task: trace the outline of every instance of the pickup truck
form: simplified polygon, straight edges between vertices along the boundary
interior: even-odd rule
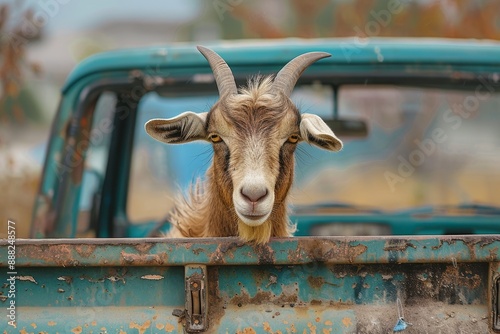
[[[294,56],[311,51],[325,51],[333,55],[314,64],[301,77],[291,97],[303,111],[319,114],[345,143],[342,153],[330,154],[304,146],[299,150],[291,218],[299,228],[294,238],[277,238],[264,245],[245,244],[236,238],[172,239],[160,237],[168,228],[168,212],[174,196],[205,171],[211,156],[209,145],[191,144],[183,146],[160,145],[148,137],[143,128],[146,121],[156,117],[170,117],[186,110],[205,111],[217,98],[217,90],[209,66],[193,44],[116,51],[95,55],[82,62],[68,77],[50,135],[40,189],[35,205],[30,239],[15,239],[15,221],[9,223],[9,238],[0,242],[0,264],[3,275],[0,298],[6,314],[0,325],[2,333],[327,333],[500,333],[500,197],[497,192],[500,187],[500,43],[490,41],[413,39],[351,39],[247,41],[222,42],[208,45],[227,61],[239,85],[250,75],[275,73]]]

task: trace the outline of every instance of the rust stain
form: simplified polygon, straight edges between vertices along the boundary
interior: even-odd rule
[[[136,245],[135,244],[135,249],[136,249],[141,253],[148,253],[153,246],[153,243],[149,243],[145,242],[144,243],[140,243]]]
[[[77,334],[81,334],[83,332],[83,328],[80,326],[78,326],[74,328],[71,331],[72,333]]]
[[[38,326],[34,323],[31,323],[31,325],[35,330],[37,327]]]
[[[402,252],[406,251],[408,247],[413,247],[411,248],[417,249],[417,247],[413,244],[407,241],[402,240],[398,240],[388,239],[386,242],[386,246],[384,247],[384,251],[398,251]]]
[[[312,261],[317,261],[326,262],[333,260],[336,262],[341,262],[352,263],[357,257],[366,252],[367,246],[361,244],[353,245],[351,240],[345,241],[322,239],[317,239],[312,242],[309,240],[298,240],[298,246],[295,250],[290,250],[288,254],[288,260],[293,263],[298,260],[303,259],[305,255]]]
[[[253,328],[249,327],[245,328],[244,327],[243,331],[238,331],[235,333],[240,334],[257,334],[255,330]]]
[[[482,237],[474,236],[468,236],[467,238],[463,237],[459,238],[455,237],[441,237],[437,246],[433,246],[432,249],[436,250],[442,247],[445,243],[449,245],[453,245],[459,242],[463,243],[469,250],[471,259],[476,259],[476,246],[483,248],[497,241],[494,237],[490,237],[480,236]],[[495,250],[489,250],[490,254],[494,254],[494,259],[497,258],[496,254],[498,249]]]
[[[19,333],[22,334],[29,334],[24,328],[22,329],[21,329]]]
[[[129,328],[133,329],[137,329],[139,332],[139,334],[144,334],[147,328],[148,330],[149,326],[150,328],[151,322],[150,320],[147,320],[144,324],[140,325],[134,322],[130,322],[129,327]]]
[[[316,326],[314,325],[310,322],[308,322],[307,326],[308,326],[310,333],[311,334],[316,334]]]
[[[333,324],[333,322],[329,320],[328,320],[323,323],[327,326],[332,326]]]
[[[81,257],[88,258],[92,255],[93,255],[95,250],[97,247],[97,245],[93,244],[83,244],[81,245],[76,245],[74,248],[77,254],[79,254]]]
[[[446,268],[443,274],[441,284],[448,285],[457,285],[466,287],[471,290],[477,289],[481,283],[481,277],[477,273],[475,274],[468,270],[464,272],[459,272],[459,269],[452,266]]]
[[[258,256],[258,261],[259,265],[268,264],[274,264],[275,262],[274,251],[272,247],[268,244],[257,244],[259,245],[254,245],[255,251]]]
[[[98,325],[96,324],[98,323],[94,320],[95,321],[92,321],[91,325],[94,326]]]
[[[264,322],[263,325],[264,332],[265,331],[270,333],[274,333],[273,332],[269,323],[268,322]]]
[[[320,322],[321,321],[320,317],[316,317],[315,320],[316,322]]]
[[[20,247],[19,250],[18,256],[28,258],[34,260],[40,260],[47,263],[55,263],[59,266],[73,266],[78,263],[78,262],[73,259],[72,254],[73,245],[60,245],[42,244],[38,245],[27,245],[24,247]]]
[[[126,265],[131,264],[152,264],[163,265],[168,263],[168,256],[166,253],[158,254],[142,254],[126,253],[125,251],[121,251],[122,264]]]
[[[175,328],[172,324],[168,323],[165,326],[165,331],[170,333],[171,331],[172,333]]]
[[[234,258],[234,255],[233,250],[234,250],[245,245],[246,244],[240,241],[235,241],[233,242],[226,243],[222,244],[219,244],[216,250],[210,257],[210,262],[214,264],[224,264],[225,262],[225,257]]]
[[[347,327],[352,326],[352,322],[351,318],[347,317],[344,317],[342,320],[342,322],[346,328]]]
[[[489,250],[489,254],[491,261],[495,261],[497,259],[499,248],[497,247],[494,248]]]
[[[156,326],[157,329],[160,330],[164,329],[165,327],[163,324],[159,323],[157,323]]]
[[[323,329],[322,332],[324,334],[330,334],[332,331],[331,327],[330,329]]]
[[[57,322],[53,321],[49,321],[47,324],[49,325],[47,326],[53,326],[57,325]]]
[[[296,333],[297,331],[294,324],[292,324],[291,327],[291,331],[292,333]]]
[[[243,305],[260,304],[270,302],[279,304],[296,303],[298,300],[298,294],[287,294],[283,293],[275,297],[270,291],[259,291],[252,298],[246,291],[242,289],[242,292],[238,295],[231,298],[230,303],[234,305]]]
[[[317,289],[321,288],[324,284],[327,284],[333,286],[339,286],[336,284],[325,281],[326,280],[322,277],[320,276],[318,277],[310,276],[307,278],[309,285],[313,288]]]
[[[120,330],[119,334],[128,334],[126,332],[121,329]]]

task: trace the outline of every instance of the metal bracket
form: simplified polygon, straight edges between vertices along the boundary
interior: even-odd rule
[[[492,308],[493,318],[493,328],[496,332],[500,330],[500,275],[493,278],[492,300],[493,306]]]
[[[208,321],[207,314],[208,316],[207,289],[207,270],[205,265],[185,265],[185,290],[186,294],[185,315],[185,331],[188,333],[197,333],[205,331],[208,327]]]

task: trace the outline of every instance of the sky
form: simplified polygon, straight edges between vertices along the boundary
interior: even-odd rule
[[[30,8],[34,11],[35,17],[39,18],[45,32],[52,33],[59,31],[63,31],[67,32],[72,31],[87,30],[97,25],[104,24],[108,20],[118,21],[123,20],[152,21],[163,22],[168,21],[175,24],[191,19],[199,14],[203,9],[202,0],[142,0],[138,1],[126,0],[0,0],[0,4],[8,3],[14,4],[20,8]]]

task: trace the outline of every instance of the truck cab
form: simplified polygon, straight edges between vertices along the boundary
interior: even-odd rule
[[[119,329],[130,333],[148,329],[159,332],[264,333],[268,332],[383,333],[393,330],[421,333],[485,333],[500,329],[498,305],[500,228],[500,132],[500,42],[417,39],[338,39],[223,42],[207,45],[223,57],[233,71],[237,84],[242,86],[250,75],[276,73],[288,60],[308,51],[325,51],[333,55],[314,64],[301,77],[291,97],[302,111],[320,115],[344,143],[344,149],[335,155],[303,145],[297,154],[295,187],[292,192],[291,220],[298,225],[295,238],[275,239],[263,246],[242,244],[237,238],[177,239],[156,238],[168,230],[168,213],[174,198],[205,172],[211,158],[211,146],[197,143],[171,147],[152,140],[144,131],[144,122],[155,117],[169,118],[185,111],[206,112],[217,99],[217,89],[208,64],[192,44],[114,51],[93,56],[81,63],[68,77],[51,131],[40,190],[36,200],[31,233],[32,240],[21,241],[17,247],[24,256],[18,265],[39,268],[41,277],[73,277],[71,282],[53,282],[74,287],[70,300],[66,292],[51,293],[50,311],[44,310],[40,328],[49,328],[55,305],[71,316],[77,300],[81,307],[105,307],[90,320],[75,321],[70,327]],[[35,318],[36,308],[46,306],[41,299],[21,299]],[[102,289],[113,292],[104,300],[87,301],[85,295]],[[22,281],[33,297],[41,287]],[[144,292],[148,300],[141,299],[142,284],[159,293]],[[37,246],[51,251],[36,255]],[[91,273],[82,276],[82,265]],[[91,281],[99,275],[104,282]],[[46,267],[57,268],[52,275]]]
[[[498,163],[500,140],[496,130],[500,122],[497,112],[500,104],[498,59],[499,51],[497,43],[475,43],[465,42],[380,39],[371,41],[341,40],[221,43],[213,46],[233,69],[238,85],[244,84],[250,75],[276,73],[283,64],[302,52],[316,50],[330,52],[333,57],[323,60],[305,72],[291,98],[302,110],[320,115],[346,144],[343,152],[332,154],[303,145],[297,154],[296,180],[292,196],[293,220],[298,226],[297,235],[413,235],[492,234],[499,232],[500,198],[495,191],[500,185]],[[114,51],[89,58],[72,72],[63,88],[61,104],[51,132],[49,147],[33,220],[32,237],[146,237],[169,228],[165,218],[175,196],[203,174],[211,158],[210,146],[201,144],[166,146],[149,138],[143,128],[145,121],[157,117],[172,117],[184,111],[207,111],[219,97],[209,68],[193,44],[146,49]]]

